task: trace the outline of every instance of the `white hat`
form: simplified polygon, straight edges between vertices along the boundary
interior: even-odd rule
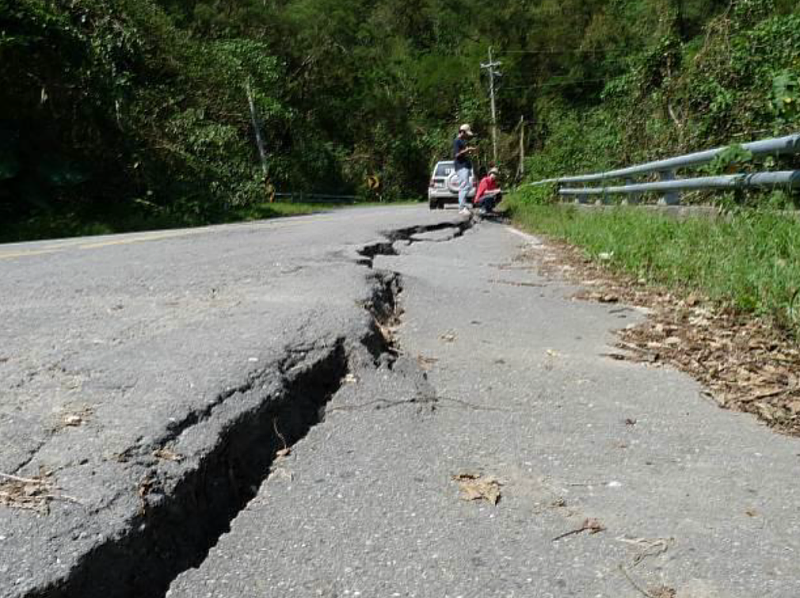
[[[499,175],[499,171],[495,166],[488,171],[488,174],[492,174]]]
[[[474,136],[474,135],[469,124],[464,124],[460,126],[459,131],[460,132],[464,132],[469,136]]]

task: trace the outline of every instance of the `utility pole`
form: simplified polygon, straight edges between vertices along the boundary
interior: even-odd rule
[[[485,64],[481,64],[481,69],[487,70],[490,78],[490,98],[491,106],[492,128],[493,156],[493,161],[496,166],[497,162],[497,135],[496,114],[495,91],[495,77],[502,76],[500,72],[495,69],[503,63],[493,61],[492,47],[489,47],[488,54],[489,58],[489,62]]]
[[[248,78],[245,83],[252,123],[254,130],[256,142],[259,153],[264,181],[265,188],[269,189],[269,181],[266,152],[262,136],[260,124],[256,110],[251,84]],[[272,202],[274,196],[268,191],[270,202]]]
[[[525,123],[524,116],[521,116],[519,125],[520,129],[519,163],[517,175],[518,180],[524,178],[525,170],[524,162],[525,158]]]

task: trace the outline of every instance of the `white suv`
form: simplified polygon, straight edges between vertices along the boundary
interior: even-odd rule
[[[436,164],[433,170],[430,181],[428,191],[429,209],[442,209],[446,203],[458,203],[459,181],[455,171],[454,161],[441,161]],[[467,197],[470,204],[475,195],[476,191],[474,171],[470,172],[469,186]]]

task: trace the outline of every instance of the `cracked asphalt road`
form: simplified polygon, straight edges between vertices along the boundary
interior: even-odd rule
[[[297,220],[205,229],[2,248],[0,262],[3,278],[0,417],[0,471],[34,476],[41,466],[51,469],[60,489],[82,503],[55,501],[48,516],[0,507],[0,596],[83,595],[48,593],[97,547],[148,521],[138,514],[165,497],[139,494],[143,474],[176,480],[216,443],[240,407],[269,393],[284,373],[287,353],[305,364],[329,358],[331,347],[348,346],[349,372],[327,406],[325,419],[271,466],[272,473],[206,556],[181,574],[168,589],[171,598],[263,596],[630,598],[641,596],[691,598],[796,598],[800,593],[800,503],[797,490],[798,440],[776,435],[749,417],[722,411],[700,397],[698,386],[680,373],[608,359],[611,331],[641,317],[635,310],[568,300],[573,288],[540,277],[516,256],[538,243],[495,223],[482,223],[453,240],[453,228],[411,231],[412,227],[463,223],[457,217],[417,208],[354,211]],[[364,308],[379,301],[375,277],[381,270],[401,273],[401,319],[380,324],[394,332],[394,347],[364,352],[373,317]],[[500,504],[462,501],[453,475],[464,473],[493,477],[502,483]],[[605,531],[554,538],[582,527],[588,519],[599,521]],[[173,447],[185,460],[173,463],[153,456],[154,448]],[[128,596],[114,585],[93,590],[98,596]],[[391,246],[380,232],[406,228]],[[63,425],[68,414],[81,414],[81,425]]]
[[[0,379],[0,472],[30,479],[47,471],[55,488],[47,497],[48,515],[0,505],[0,596],[59,595],[76,568],[96,557],[97,547],[113,545],[132,531],[152,524],[146,516],[200,460],[220,442],[220,435],[252,402],[265,399],[247,392],[247,380],[258,380],[264,396],[273,391],[287,353],[341,341],[352,343],[365,334],[372,319],[364,307],[371,299],[375,283],[358,250],[367,244],[385,240],[383,230],[460,221],[458,217],[413,206],[343,211],[310,217],[216,227],[12,245],[0,247]],[[106,583],[95,582],[92,593],[122,596],[136,563],[128,571],[111,572]],[[178,440],[187,446],[185,454],[171,454]],[[114,563],[127,561],[122,553]]]
[[[402,321],[395,333],[401,355],[391,369],[366,370],[334,397],[325,417],[275,470],[199,568],[185,572],[171,585],[170,598],[262,596],[409,597],[427,598],[552,597],[632,598],[643,595],[686,598],[792,598],[800,595],[800,508],[797,486],[800,447],[797,440],[776,435],[749,417],[720,410],[702,398],[695,383],[678,372],[615,361],[603,356],[612,341],[611,331],[641,317],[635,310],[568,300],[574,288],[538,277],[528,265],[514,260],[523,246],[536,246],[536,240],[515,235],[502,226],[484,223],[449,243],[396,244],[400,256],[377,258],[374,266],[402,273]],[[502,482],[500,504],[461,501],[454,474],[482,474]],[[554,538],[582,527],[588,518],[597,520],[605,531]]]

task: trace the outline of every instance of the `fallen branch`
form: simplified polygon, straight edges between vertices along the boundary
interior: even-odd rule
[[[647,598],[656,598],[655,596],[645,589],[640,586],[632,577],[625,568],[623,564],[620,562],[619,567],[620,570],[631,585],[644,596]]]
[[[564,533],[552,539],[553,542],[557,541],[566,537],[579,534],[585,531],[589,531],[591,534],[595,534],[605,530],[606,528],[596,519],[586,519],[583,523],[581,527]]]

